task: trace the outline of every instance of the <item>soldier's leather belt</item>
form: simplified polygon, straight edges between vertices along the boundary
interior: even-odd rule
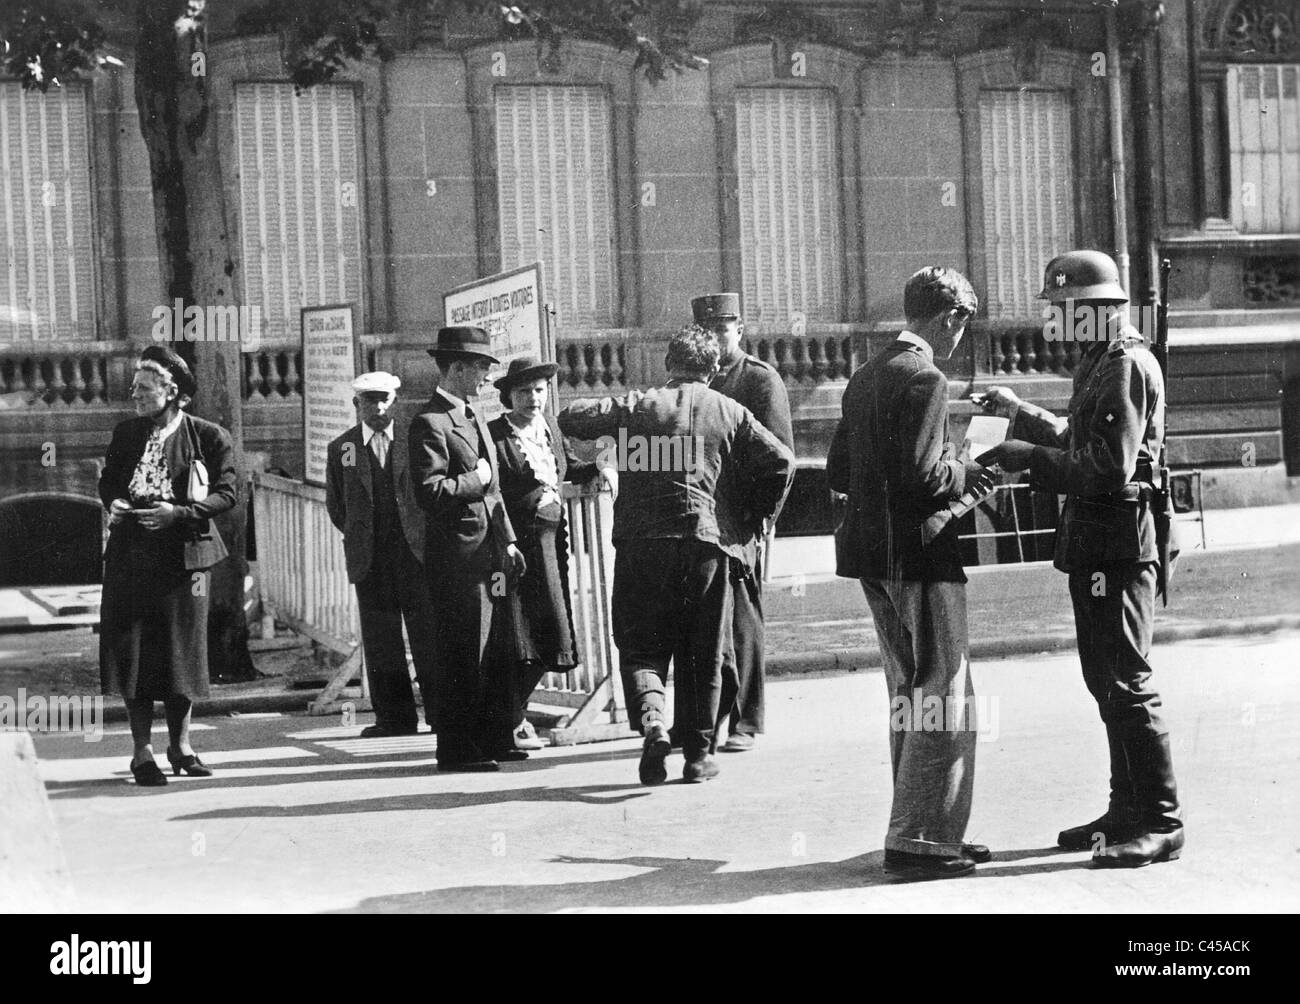
[[[1092,501],[1100,503],[1150,502],[1154,496],[1156,489],[1151,483],[1130,482],[1116,492],[1096,496],[1086,497],[1088,501]]]

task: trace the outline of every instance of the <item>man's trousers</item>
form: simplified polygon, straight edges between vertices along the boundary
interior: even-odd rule
[[[434,640],[433,617],[423,568],[402,537],[394,535],[385,543],[376,545],[369,572],[356,586],[364,654],[376,724],[399,730],[416,729],[418,720],[402,634],[404,620],[427,723],[435,727]]]
[[[950,857],[960,855],[971,808],[977,722],[974,715],[974,692],[969,670],[965,590],[964,583],[865,579],[860,580],[875,622],[891,701],[890,738],[894,791],[885,849]]]
[[[492,567],[490,545],[485,541],[476,553],[461,560],[441,559],[431,552],[426,560],[430,595],[435,621],[435,673],[437,702],[438,762],[452,763],[486,759],[503,743],[513,721],[507,723],[510,685],[508,669],[493,658],[492,639],[493,603],[490,593]]]
[[[612,605],[614,640],[618,647],[629,721],[641,732],[649,722],[665,720],[665,686],[670,660],[673,666],[677,733],[688,761],[715,749],[720,708],[729,708],[735,696],[735,674],[723,675],[732,642],[731,558],[714,545],[691,539],[622,540],[617,544]]]
[[[724,713],[730,717],[729,731],[733,734],[755,735],[764,732],[765,640],[765,630],[762,606],[762,563],[756,563],[752,571],[733,582],[733,652],[738,691],[735,699],[729,707],[724,706]]]

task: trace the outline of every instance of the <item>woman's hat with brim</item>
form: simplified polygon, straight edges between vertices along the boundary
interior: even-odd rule
[[[559,370],[558,364],[551,362],[542,362],[532,355],[511,360],[506,374],[495,381],[495,385],[503,396],[508,395],[513,388],[540,379],[549,379]]]
[[[197,383],[188,364],[176,351],[165,345],[150,345],[142,351],[138,367],[164,371],[172,380],[181,395],[192,398],[197,393]]]
[[[442,353],[486,359],[493,364],[499,363],[498,359],[490,353],[491,341],[485,329],[466,326],[452,326],[439,329],[435,346],[426,350],[431,356]]]

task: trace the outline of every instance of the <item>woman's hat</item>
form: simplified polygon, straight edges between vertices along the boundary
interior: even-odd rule
[[[559,367],[557,363],[549,362],[542,362],[532,355],[511,360],[506,374],[493,382],[503,396],[508,395],[514,387],[540,379],[548,379],[558,371]]]
[[[467,357],[476,357],[486,359],[493,364],[499,363],[498,359],[490,353],[491,341],[486,331],[480,328],[467,326],[452,326],[439,329],[435,346],[426,350],[431,356],[440,353],[454,354]]]
[[[143,350],[137,368],[142,368],[165,372],[172,379],[181,395],[192,398],[197,393],[197,384],[188,364],[176,351],[165,345],[150,345]]]

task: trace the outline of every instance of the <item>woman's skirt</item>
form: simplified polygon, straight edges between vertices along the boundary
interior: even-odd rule
[[[106,695],[117,694],[125,698],[161,700],[171,696],[206,697],[209,691],[207,647],[208,573],[184,571],[183,546],[178,534],[162,531],[151,533],[130,522],[114,526],[106,552],[101,605],[100,640],[101,691]]]
[[[562,508],[556,504],[542,507],[529,521],[519,520],[525,527],[517,543],[527,562],[527,571],[514,589],[509,591],[507,605],[514,659],[519,663],[529,663],[564,672],[573,668],[580,661],[574,638],[568,575],[568,539]]]

